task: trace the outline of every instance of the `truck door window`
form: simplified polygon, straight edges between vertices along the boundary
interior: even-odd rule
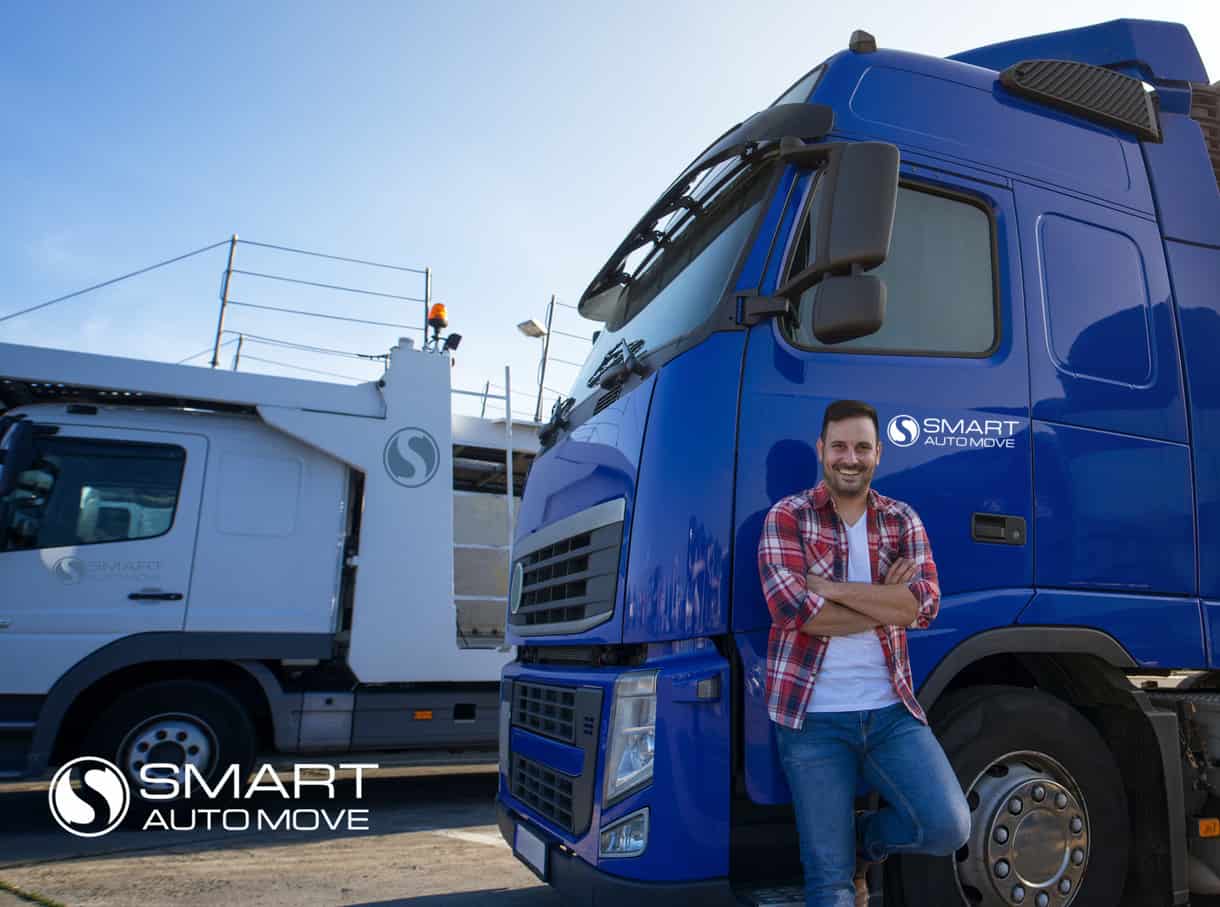
[[[0,551],[52,548],[151,538],[167,533],[172,525],[185,462],[185,452],[181,447],[58,437],[36,440],[37,460],[33,468],[21,474],[16,489],[0,501]]]
[[[811,324],[811,318],[795,318],[784,327],[788,340],[799,347],[831,351],[968,356],[988,356],[997,346],[997,299],[991,218],[983,206],[961,199],[903,186],[899,188],[890,252],[885,264],[870,272],[884,280],[887,287],[886,315],[882,328],[873,335],[828,347],[821,344],[799,324]],[[819,207],[816,193],[793,250],[787,273],[797,273],[809,261],[811,237],[815,235]],[[800,309],[813,304],[813,289],[801,295]]]

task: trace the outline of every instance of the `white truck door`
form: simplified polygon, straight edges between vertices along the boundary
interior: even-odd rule
[[[0,506],[0,693],[44,695],[60,676],[85,656],[120,637],[143,632],[182,630],[190,591],[196,532],[208,446],[206,437],[189,434],[64,425],[54,435],[37,437],[35,466],[21,474],[17,487]]]

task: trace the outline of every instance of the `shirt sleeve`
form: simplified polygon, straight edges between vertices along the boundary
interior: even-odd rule
[[[758,558],[762,587],[774,625],[782,630],[797,631],[820,611],[826,600],[808,590],[806,578],[807,564],[796,516],[788,507],[777,506],[768,511],[759,543]]]
[[[907,522],[900,539],[900,555],[913,561],[917,567],[917,575],[908,585],[918,604],[918,611],[915,620],[909,625],[908,629],[927,629],[939,613],[940,593],[937,569],[933,557],[930,542],[921,520],[913,510],[907,512]]]

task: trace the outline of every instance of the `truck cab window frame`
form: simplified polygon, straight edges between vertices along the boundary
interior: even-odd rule
[[[167,534],[173,529],[185,471],[186,451],[181,446],[89,438],[57,436],[35,440],[36,462],[19,476],[17,487],[0,501],[0,553],[66,547],[78,547],[153,539]]]
[[[998,233],[994,208],[983,199],[937,185],[903,179],[899,186],[894,232],[889,256],[884,264],[866,273],[885,279],[887,292],[886,320],[879,333],[841,344],[831,345],[802,341],[798,333],[800,318],[805,306],[812,304],[816,286],[802,293],[792,316],[780,321],[781,332],[786,341],[798,349],[821,352],[868,355],[924,356],[985,359],[995,355],[1003,339],[1000,297]],[[895,251],[905,230],[918,226],[909,220],[912,205],[932,199],[951,204],[940,209],[954,216],[967,210],[981,214],[984,219],[977,222],[980,228],[986,225],[986,240],[980,234],[968,238],[978,246],[971,254],[986,251],[990,274],[986,282],[979,273],[973,276],[973,289],[979,291],[986,285],[990,291],[990,307],[962,308],[957,312],[973,315],[977,326],[986,329],[985,312],[990,316],[991,342],[966,345],[896,343],[892,345],[877,344],[877,336],[895,323],[891,320],[896,306],[902,306],[903,292],[892,272],[896,262]],[[805,208],[786,254],[787,260],[780,283],[805,266],[808,237],[820,212],[821,195],[816,177],[804,203]],[[921,233],[929,236],[934,244],[942,238],[926,218]],[[958,283],[958,268],[950,278],[936,277],[938,284]],[[936,257],[939,266],[950,259]],[[926,305],[915,311],[929,312]]]

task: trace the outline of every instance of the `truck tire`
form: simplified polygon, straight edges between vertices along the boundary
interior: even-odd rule
[[[122,770],[134,789],[149,787],[140,778],[140,768],[149,763],[192,764],[209,784],[216,782],[234,764],[239,765],[238,776],[243,783],[250,773],[256,753],[256,731],[246,708],[227,690],[206,681],[177,680],[154,683],[126,692],[101,713],[88,732],[83,749],[85,753],[109,759]]]
[[[955,857],[904,856],[887,867],[887,892],[896,888],[900,903],[913,907],[924,905],[982,907],[1068,907],[1116,907],[1120,902],[1127,871],[1129,820],[1122,778],[1104,739],[1080,713],[1064,702],[1040,691],[1016,687],[990,686],[958,691],[936,705],[930,720],[967,796],[972,818],[971,838]]]

